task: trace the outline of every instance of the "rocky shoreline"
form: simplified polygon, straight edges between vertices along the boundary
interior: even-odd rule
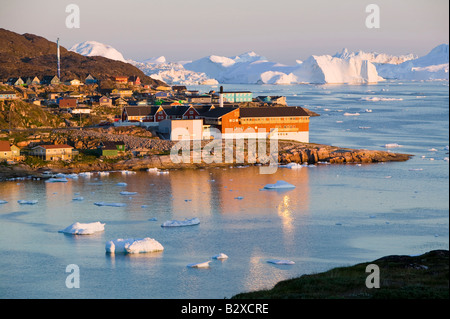
[[[296,163],[303,164],[355,164],[406,161],[414,155],[395,153],[387,151],[343,148],[320,144],[311,144],[288,141],[278,141],[278,154],[274,154],[270,161],[268,144],[266,153],[262,152],[262,157],[256,152],[247,151],[249,147],[246,143],[242,146],[229,146],[224,141],[219,149],[222,153],[217,162],[194,161],[192,149],[189,162],[175,163],[167,152],[176,143],[162,140],[153,140],[159,151],[164,150],[164,154],[156,154],[139,157],[130,157],[108,161],[100,158],[90,163],[49,163],[44,166],[34,168],[22,163],[11,165],[4,165],[0,167],[0,181],[15,178],[31,177],[42,178],[49,175],[42,173],[49,171],[56,173],[75,173],[101,171],[130,170],[137,171],[152,168],[163,169],[191,169],[224,166],[282,164]],[[241,152],[241,161],[236,162],[237,154],[232,162],[224,160],[227,151],[234,155]],[[202,141],[202,150],[210,143]],[[210,152],[214,153],[214,149]]]

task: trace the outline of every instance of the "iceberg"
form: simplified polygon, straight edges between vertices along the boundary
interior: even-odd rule
[[[391,64],[377,64],[378,73],[383,77],[387,79],[418,80],[449,80],[449,44],[441,44],[434,48],[426,55],[418,58],[405,61],[397,65]]]
[[[283,260],[273,259],[266,262],[271,263],[278,265],[291,265],[296,263],[293,261],[287,260]]]
[[[144,238],[140,238],[136,239],[134,238],[122,239],[118,239],[106,242],[105,248],[106,252],[111,254],[118,253],[132,254],[154,252],[163,251],[164,247],[160,243],[154,239],[148,237]]]
[[[197,225],[200,223],[199,219],[195,217],[196,218],[186,219],[181,221],[177,220],[170,220],[165,222],[160,226],[163,227],[177,227],[188,226]]]
[[[296,187],[296,186],[293,185],[286,182],[282,180],[278,181],[274,184],[266,184],[264,187],[264,189],[292,189]]]
[[[38,200],[18,200],[17,202],[22,205],[33,205],[38,203]]]
[[[58,232],[63,233],[77,235],[90,235],[95,233],[104,231],[104,223],[97,222],[89,223],[82,223],[76,222],[71,225],[63,229],[58,231]]]
[[[98,206],[102,206],[119,207],[123,207],[127,205],[124,203],[115,203],[99,202],[95,202],[94,205]]]
[[[108,45],[95,41],[83,41],[85,42],[78,43],[72,46],[69,50],[85,56],[101,56],[110,59],[127,63],[122,54],[114,48],[112,46]]]

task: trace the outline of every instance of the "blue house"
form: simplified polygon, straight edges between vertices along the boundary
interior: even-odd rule
[[[224,102],[232,103],[245,102],[252,102],[253,96],[252,92],[248,91],[225,91],[223,92]]]

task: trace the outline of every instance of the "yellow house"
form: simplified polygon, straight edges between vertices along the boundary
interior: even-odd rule
[[[131,96],[133,95],[133,91],[129,89],[114,89],[111,91],[111,95],[116,96],[124,97],[127,96]]]
[[[20,148],[14,145],[10,145],[9,141],[0,141],[0,160],[12,160],[19,159],[20,157]]]
[[[32,148],[30,155],[39,157],[44,160],[48,161],[67,160],[71,160],[73,155],[73,147],[66,144],[60,144],[56,145],[39,145]]]

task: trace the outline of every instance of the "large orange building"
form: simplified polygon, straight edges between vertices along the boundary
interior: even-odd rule
[[[278,139],[293,140],[309,143],[309,121],[310,117],[306,111],[300,107],[246,107],[242,108],[234,106],[223,107],[215,108],[203,114],[204,124],[217,129],[220,133],[222,138],[268,137],[278,137]],[[210,134],[215,137],[214,132]]]

